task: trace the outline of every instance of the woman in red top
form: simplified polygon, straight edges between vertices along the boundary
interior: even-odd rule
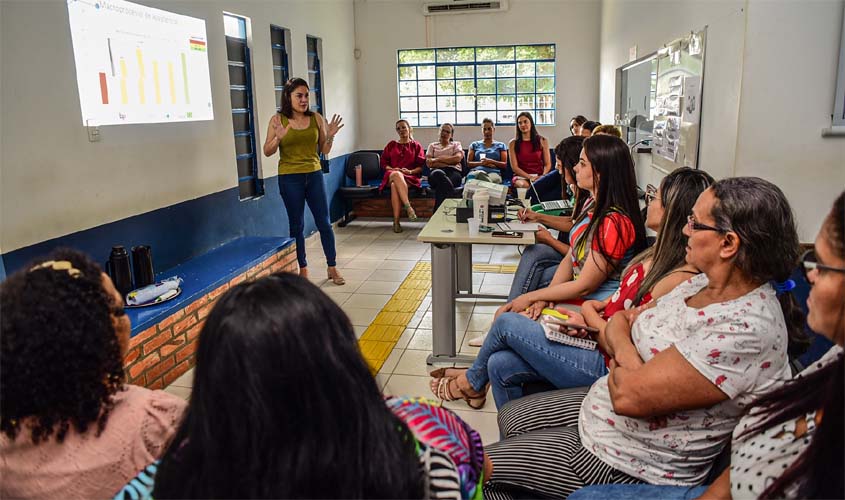
[[[652,189],[649,198],[647,226],[658,232],[658,239],[655,245],[637,256],[624,274],[621,284],[614,295],[604,302],[592,301],[596,303],[581,310],[595,322],[585,321],[581,315],[563,308],[557,309],[570,317],[568,321],[600,328],[600,332],[595,339],[599,344],[599,350],[586,350],[546,340],[542,326],[519,315],[510,314],[499,317],[494,324],[476,361],[481,358],[487,349],[495,352],[486,356],[487,377],[493,386],[493,392],[499,409],[507,402],[522,396],[522,384],[532,381],[547,381],[560,389],[587,385],[607,374],[607,362],[603,352],[607,345],[604,333],[604,321],[592,318],[590,311],[597,317],[601,311],[608,317],[615,311],[643,304],[670,291],[679,283],[699,271],[685,264],[686,238],[681,234],[689,213],[697,198],[714,180],[703,171],[684,168],[675,171],[664,179],[659,193]],[[483,399],[463,370],[449,369],[433,373],[439,378],[432,381],[432,388],[438,396],[449,399],[462,394],[467,396],[471,405],[477,407]],[[587,336],[584,330],[572,330],[566,332],[574,336]]]
[[[389,184],[391,195],[391,201],[393,213],[393,230],[398,233],[403,231],[399,222],[402,207],[404,207],[410,220],[415,221],[417,217],[409,201],[408,186],[420,187],[420,179],[425,160],[424,152],[420,143],[413,139],[411,126],[406,120],[401,119],[396,122],[396,129],[399,139],[390,141],[383,150],[380,160],[380,164],[384,171],[384,176],[379,189],[380,193]]]
[[[551,169],[550,153],[547,139],[537,132],[532,116],[527,112],[521,112],[517,118],[516,137],[510,141],[508,155],[511,160],[511,166],[514,174],[513,183],[514,188],[528,188],[532,182],[541,176],[547,174]]]

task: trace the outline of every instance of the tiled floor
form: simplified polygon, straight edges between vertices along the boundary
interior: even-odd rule
[[[338,251],[338,265],[347,281],[345,286],[336,286],[324,278],[325,261],[317,234],[307,240],[311,280],[320,286],[349,315],[359,338],[417,263],[430,260],[429,245],[417,242],[416,238],[424,223],[403,223],[404,233],[393,234],[390,221],[356,221],[344,228],[335,228]],[[424,362],[432,347],[430,296],[423,301],[376,377],[384,392],[397,395],[433,397],[429,389],[429,366]],[[484,300],[461,300],[456,304],[458,337],[461,353],[474,354],[478,350],[467,345],[468,341],[486,331],[492,322],[493,314],[501,302]],[[499,440],[495,406],[491,394],[482,410],[471,410],[462,400],[444,404],[454,410],[480,433],[484,442],[488,444]],[[473,262],[485,264],[517,264],[519,257],[515,246],[473,246]],[[513,275],[488,273],[473,273],[474,289],[485,293],[507,295]],[[192,369],[165,390],[182,397],[188,397],[194,373]]]

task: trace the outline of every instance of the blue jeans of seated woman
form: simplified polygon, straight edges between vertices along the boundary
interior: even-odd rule
[[[629,485],[607,484],[602,485],[587,486],[576,491],[567,498],[571,500],[603,500],[607,499],[624,500],[639,500],[643,499],[656,500],[690,500],[700,497],[709,486],[668,486],[641,484]]]
[[[535,381],[548,381],[558,389],[587,386],[608,373],[603,356],[596,350],[581,349],[550,341],[546,338],[542,327],[539,323],[517,313],[503,313],[493,324],[473,364],[466,372],[467,378],[474,389],[480,392],[489,381],[498,409],[509,401],[523,396],[522,384]]]
[[[540,243],[526,247],[519,262],[507,300],[511,301],[522,294],[549,286],[560,263],[564,257],[549,245]],[[620,285],[619,280],[608,279],[595,290],[582,298],[585,300],[604,300],[613,294]]]
[[[336,253],[335,240],[329,216],[329,210],[322,170],[304,174],[290,174],[278,175],[279,190],[288,215],[290,236],[296,239],[296,250],[299,267],[304,269],[307,265],[304,236],[305,212],[305,204],[307,203],[319,231],[322,245],[328,266],[336,266]]]
[[[552,247],[542,243],[539,243],[526,247],[520,259],[507,300],[512,301],[518,296],[531,291],[548,286],[564,256]]]

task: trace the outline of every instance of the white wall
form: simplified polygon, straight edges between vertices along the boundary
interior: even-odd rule
[[[730,176],[759,176],[776,183],[786,193],[797,216],[801,241],[812,242],[820,224],[835,197],[845,186],[845,138],[821,138],[821,129],[830,126],[843,7],[843,0],[764,0],[703,2],[699,0],[657,1],[604,0],[602,8],[600,119],[610,121],[614,115],[615,69],[627,62],[629,46],[637,44],[640,57],[659,48],[661,44],[708,25],[703,98],[700,166],[718,178]],[[662,175],[648,167],[648,156],[638,155],[640,183],[653,182]]]
[[[774,182],[784,191],[797,215],[801,241],[812,242],[837,195],[845,188],[845,137],[821,138],[821,130],[831,125],[830,117],[833,107],[838,53],[845,1],[810,1],[796,2],[780,0],[750,2],[748,9],[747,37],[736,158],[736,175],[760,176]]]
[[[397,49],[411,48],[534,43],[555,43],[557,51],[556,127],[538,127],[553,145],[568,134],[568,119],[577,113],[595,118],[598,109],[599,29],[601,6],[598,0],[510,0],[510,9],[503,13],[465,14],[425,17],[422,13],[422,2],[417,0],[355,0],[356,47],[362,51],[358,64],[360,149],[380,149],[395,136],[394,123],[398,117],[397,74]],[[481,139],[480,127],[457,127],[455,137],[467,146],[472,140]],[[418,128],[414,130],[415,138],[425,145],[437,139],[437,128]],[[500,126],[496,132],[496,138],[505,142],[514,136],[514,127]]]
[[[628,62],[629,48],[637,44],[639,58],[660,49],[665,43],[708,25],[706,45],[701,134],[700,166],[716,177],[732,176],[735,149],[741,77],[745,17],[744,1],[716,1],[682,0],[671,2],[656,0],[633,1],[627,0],[604,0],[602,8],[600,90],[600,121],[611,123],[614,119],[616,69]],[[650,162],[642,155],[638,160],[638,179],[641,184],[653,182],[662,175],[646,167]]]
[[[7,252],[24,246],[237,186],[222,12],[226,11],[251,18],[255,99],[259,150],[263,142],[266,125],[276,107],[268,26],[272,23],[292,30],[292,75],[306,75],[305,34],[323,38],[324,104],[328,113],[341,113],[348,123],[335,142],[333,156],[354,150],[356,135],[356,80],[353,54],[353,8],[351,0],[288,0],[275,2],[242,0],[166,1],[141,0],[137,2],[206,20],[215,120],[203,122],[101,127],[102,142],[89,143],[81,119],[67,9],[64,1],[3,0],[0,4],[2,43],[2,154],[0,162],[0,245]],[[275,176],[277,159],[262,157],[263,176]]]

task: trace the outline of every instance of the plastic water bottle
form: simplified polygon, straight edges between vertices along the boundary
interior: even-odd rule
[[[489,192],[485,189],[477,189],[472,197],[474,218],[479,221],[479,224],[484,225],[488,222],[489,202],[490,197]]]

